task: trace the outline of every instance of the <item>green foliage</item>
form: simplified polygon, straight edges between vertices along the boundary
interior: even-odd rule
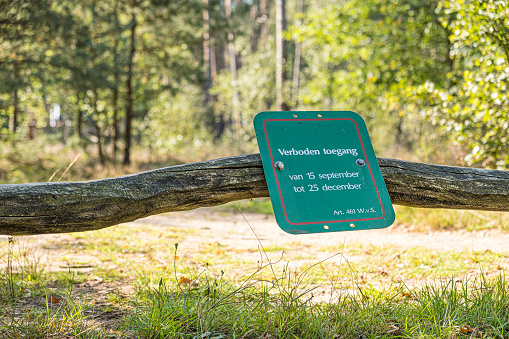
[[[307,66],[306,75],[307,79],[302,90],[302,99],[305,106],[320,109],[349,110],[357,111],[366,119],[373,138],[375,147],[380,151],[389,148],[393,145],[414,151],[420,149],[424,139],[430,140],[435,130],[427,125],[415,104],[405,93],[405,89],[416,84],[422,84],[431,79],[439,83],[444,83],[443,75],[450,67],[447,46],[447,33],[439,23],[439,16],[435,12],[437,2],[423,2],[410,0],[400,1],[385,0],[383,1],[349,1],[344,4],[333,4],[318,8],[304,17],[304,25],[290,29],[290,35],[303,41],[304,57]]]
[[[441,20],[450,33],[451,48],[450,53],[455,65],[448,76],[449,86],[444,86],[431,81],[413,90],[417,98],[422,100],[433,123],[442,127],[453,136],[458,144],[466,145],[472,150],[466,159],[470,164],[479,163],[486,167],[503,169],[509,167],[509,97],[507,93],[509,70],[509,7],[505,1],[442,1],[441,10],[444,14]]]
[[[201,10],[200,1],[133,1],[111,0],[105,1],[49,2],[34,0],[13,2],[1,1],[0,28],[0,73],[5,80],[0,85],[0,124],[4,138],[24,130],[29,123],[44,128],[45,133],[62,129],[65,143],[70,134],[76,133],[85,143],[97,145],[101,163],[108,155],[103,146],[107,144],[113,144],[113,152],[117,151],[121,131],[120,125],[127,109],[127,103],[134,97],[134,120],[143,121],[153,100],[160,96],[176,94],[184,80],[189,79],[196,83],[199,55],[196,48],[201,36],[194,28],[201,24]],[[60,108],[60,116],[51,118],[52,107]],[[128,91],[126,82],[129,78],[133,88]],[[140,136],[141,132],[139,127],[134,134]]]
[[[60,133],[62,143],[68,143],[74,133],[83,148],[95,147],[101,162],[116,161],[121,148],[129,149],[127,134],[131,131],[135,143],[150,147],[150,151],[175,152],[190,147],[228,143],[238,152],[251,151],[256,143],[250,121],[260,111],[275,109],[276,100],[274,2],[235,0],[229,15],[223,0],[134,0],[78,1],[0,0],[0,133],[4,144],[35,137],[38,133]],[[283,67],[286,79],[283,85],[283,100],[296,110],[355,110],[366,119],[377,153],[413,154],[424,160],[445,159],[443,144],[453,141],[460,156],[470,152],[466,159],[469,164],[479,163],[486,167],[506,168],[509,161],[509,127],[507,86],[509,55],[508,7],[505,1],[391,0],[306,1],[302,13],[298,13],[298,0],[287,0],[287,55]],[[302,44],[298,82],[293,79],[297,40]],[[291,102],[290,94],[299,91],[297,102]],[[60,117],[51,116],[54,109],[59,109]]]
[[[169,153],[174,152],[186,147],[191,147],[200,148],[208,141],[207,132],[202,122],[205,118],[205,109],[200,109],[202,103],[201,90],[195,86],[186,85],[185,93],[179,92],[173,95],[167,92],[162,93],[150,103],[148,112],[145,119],[146,125],[143,131],[142,139],[146,146],[150,149]]]
[[[237,84],[239,91],[241,119],[241,141],[235,141],[238,145],[244,147],[246,143],[252,146],[256,145],[256,141],[252,124],[255,115],[260,112],[268,109],[274,105],[275,101],[275,95],[274,74],[275,64],[271,63],[273,58],[271,49],[253,54],[245,52],[242,56],[242,66],[239,70]],[[233,108],[233,102],[231,77],[228,71],[224,70],[218,75],[218,83],[210,91],[212,95],[216,96],[216,100],[213,105],[214,115],[216,119],[221,117],[225,112],[232,112]],[[232,139],[233,131],[224,136]]]

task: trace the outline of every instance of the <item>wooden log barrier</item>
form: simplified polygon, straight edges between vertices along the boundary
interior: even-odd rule
[[[199,207],[214,206],[237,200],[269,196],[259,154],[250,154],[196,163],[163,168],[120,177],[100,180],[81,182],[39,183],[0,185],[0,235],[26,235],[73,232],[95,230],[159,213],[194,209]],[[377,158],[393,204],[416,207],[509,211],[509,171],[502,171],[434,165],[384,158]]]

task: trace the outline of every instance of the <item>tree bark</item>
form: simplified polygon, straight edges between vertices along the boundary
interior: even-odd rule
[[[293,70],[292,89],[292,105],[295,109],[298,105],[298,98],[299,80],[300,72],[301,50],[301,43],[299,38],[295,42],[295,47],[294,66]],[[297,13],[303,13],[304,9],[304,0],[298,0],[298,6]],[[301,25],[302,21],[300,18],[297,23],[297,27]]]
[[[267,42],[268,30],[268,25],[269,7],[268,0],[260,0],[260,15],[261,13],[260,22],[261,26],[260,31],[260,41],[262,48],[262,50],[264,50]]]
[[[203,54],[204,76],[204,82],[203,87],[205,94],[205,104],[209,104],[211,101],[211,96],[209,90],[212,84],[211,81],[211,58],[210,35],[210,27],[209,4],[209,0],[203,0]]]
[[[98,154],[100,161],[101,164],[105,164],[105,158],[102,145],[102,134],[101,129],[99,125],[99,117],[100,115],[98,111],[97,100],[98,102],[98,95],[97,90],[94,89],[93,92],[94,95],[93,100],[93,106],[95,118],[93,117],[92,119],[95,131],[96,131],[97,139]]]
[[[132,88],[133,66],[133,61],[136,50],[135,41],[135,36],[137,23],[136,20],[136,16],[133,11],[131,19],[130,40],[130,49],[128,61],[128,67],[126,83],[126,100],[127,104],[126,109],[125,130],[124,135],[124,156],[123,165],[130,165],[130,157],[131,139],[132,129],[133,107],[133,92]]]
[[[232,131],[233,136],[238,140],[240,138],[241,120],[239,105],[239,94],[237,82],[237,72],[236,57],[234,45],[234,37],[231,16],[231,0],[224,0],[225,7],[225,11],[226,17],[229,27],[227,37],[227,46],[229,58],[229,62],[231,77],[232,99],[232,116],[230,120]]]
[[[19,106],[18,90],[15,86],[13,93],[13,111],[12,128],[12,132],[16,134],[18,126]]]
[[[21,84],[19,83],[18,82],[21,77],[20,66],[18,62],[14,63],[14,80],[15,82],[12,95],[13,95],[12,102],[13,106],[12,129],[14,135],[17,131],[19,124],[19,116],[20,114],[19,103],[20,105],[18,91],[20,86],[22,88]]]
[[[118,124],[119,116],[118,98],[120,78],[118,54],[118,46],[121,33],[119,20],[117,15],[118,7],[118,2],[116,0],[113,14],[115,21],[115,34],[117,34],[114,39],[113,54],[113,60],[114,64],[113,68],[114,72],[114,86],[112,90],[113,121],[113,129],[112,144],[113,142],[112,156],[113,162],[116,163],[117,156],[118,150],[119,128]]]
[[[276,109],[279,111],[286,111],[289,109],[288,105],[284,102],[283,95],[283,88],[286,78],[285,65],[287,57],[287,50],[286,41],[283,37],[283,31],[286,30],[286,0],[276,0]]]
[[[73,232],[95,230],[159,213],[188,210],[200,207],[214,206],[237,200],[269,196],[261,161],[259,154],[251,154],[159,169],[121,177],[84,182],[65,182],[0,185],[0,234],[21,235]],[[415,207],[509,211],[509,171],[501,171],[425,164],[384,158],[377,158],[393,204]]]
[[[250,26],[251,24],[253,30],[250,38],[251,52],[255,52],[257,48],[258,41],[260,32],[260,25],[257,21],[258,7],[256,4],[252,4],[250,10]]]
[[[78,140],[81,140],[83,137],[83,133],[81,132],[83,129],[83,113],[81,110],[80,97],[81,99],[81,93],[77,91],[76,94],[76,107],[78,107],[77,113],[78,113],[76,121],[76,133],[78,136]]]
[[[216,58],[216,48],[214,39],[211,39],[209,47],[210,47],[210,67],[211,85],[215,85],[216,84],[217,74],[217,70],[218,68]]]
[[[112,100],[113,108],[113,136],[112,141],[113,145],[112,156],[113,162],[117,163],[116,162],[118,150],[119,129],[118,122],[118,88],[116,84],[113,90],[113,96]],[[117,73],[115,76],[116,80],[117,82],[118,80]]]
[[[35,139],[37,135],[37,121],[33,112],[32,111],[32,110],[27,109],[28,123],[28,139],[31,140],[35,140]]]

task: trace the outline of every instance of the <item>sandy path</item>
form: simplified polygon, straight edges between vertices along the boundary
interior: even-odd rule
[[[402,226],[392,226],[386,229],[342,232],[302,235],[291,235],[282,231],[276,223],[273,216],[245,213],[244,217],[238,212],[227,213],[208,208],[196,209],[198,210],[157,215],[135,221],[136,223],[183,228],[193,228],[198,230],[197,237],[203,235],[207,237],[209,242],[215,242],[236,247],[244,247],[257,248],[258,242],[249,225],[253,228],[264,246],[289,244],[296,242],[309,245],[317,245],[321,247],[334,246],[340,247],[344,244],[361,243],[365,244],[382,245],[392,244],[403,248],[416,246],[439,250],[462,250],[504,252],[509,251],[509,233],[496,230],[472,231],[474,232],[460,231],[413,232]]]

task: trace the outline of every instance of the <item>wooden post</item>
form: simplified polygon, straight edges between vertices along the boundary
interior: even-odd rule
[[[251,154],[153,170],[115,178],[83,182],[65,182],[0,185],[0,235],[25,235],[55,233],[64,233],[95,230],[160,213],[194,209],[200,207],[214,206],[237,200],[269,196],[261,161],[259,154]],[[502,171],[434,165],[383,158],[377,158],[393,204],[416,207],[509,211],[509,171]]]

